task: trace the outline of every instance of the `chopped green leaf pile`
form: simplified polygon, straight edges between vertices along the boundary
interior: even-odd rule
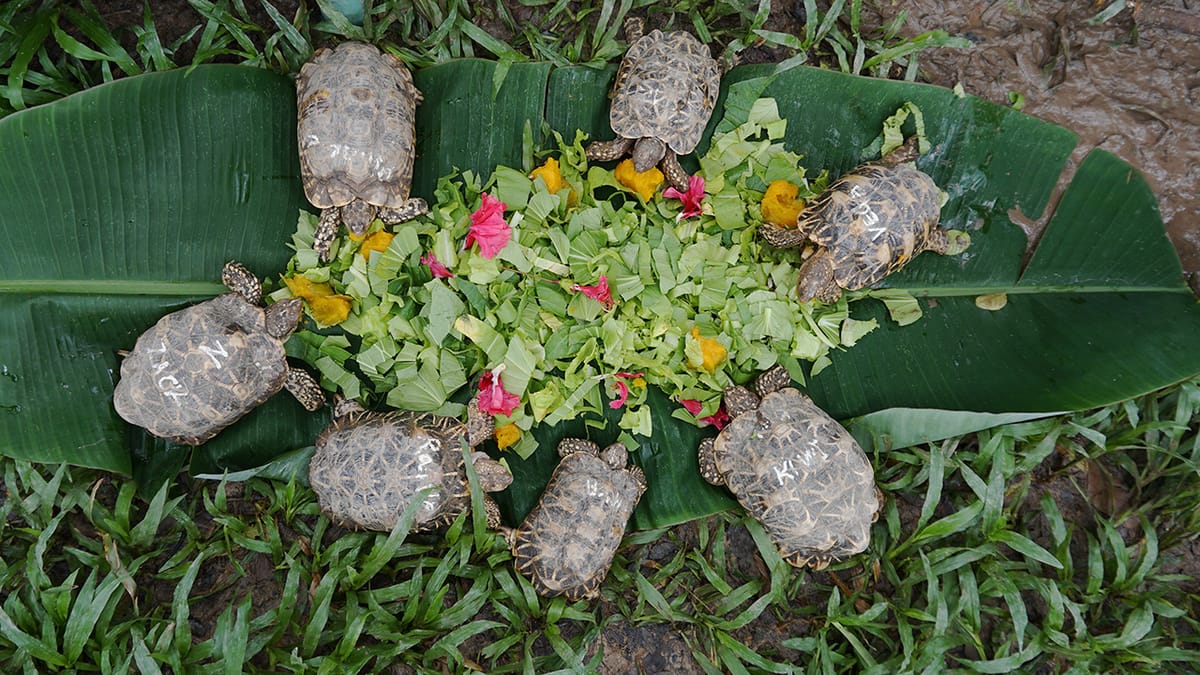
[[[581,133],[570,144],[558,136],[557,173],[543,170],[534,177],[502,165],[485,181],[471,172],[441,178],[429,215],[390,228],[395,235],[382,251],[372,250],[370,233],[364,243],[341,238],[331,263],[321,264],[311,245],[317,217],[302,212],[287,274],[330,285],[332,292],[352,298],[350,315],[334,329],[299,333],[299,355],[319,370],[325,385],[353,398],[397,408],[461,417],[465,395],[454,395],[489,370],[520,403],[496,422],[523,430],[611,407],[623,407],[622,429],[648,436],[653,422],[645,402],[646,386],[656,386],[697,414],[680,407],[675,416],[697,422],[718,413],[722,390],[780,362],[802,382],[801,360],[822,369],[831,350],[856,344],[876,323],[850,319],[847,302],[866,295],[851,293],[834,305],[795,302],[795,283],[802,252],[774,250],[757,239],[763,194],[774,180],[795,183],[800,199],[811,199],[827,184],[825,172],[810,181],[798,155],[782,147],[785,126],[772,99],[758,99],[743,123],[713,136],[699,173],[707,181],[701,214],[683,218],[681,201],[657,194],[647,202],[615,180],[613,170],[587,165]],[[503,202],[511,239],[493,258],[485,258],[479,245],[463,246],[485,193]],[[886,301],[911,323],[920,310],[908,295],[891,289]],[[523,433],[511,448],[525,457],[536,448],[532,436]],[[291,291],[282,287],[273,297],[288,297]]]

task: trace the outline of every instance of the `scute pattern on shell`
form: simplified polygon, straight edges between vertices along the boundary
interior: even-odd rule
[[[815,243],[828,249],[832,252],[835,281],[842,289],[855,290],[877,283],[923,250],[937,226],[940,210],[940,193],[933,179],[910,164],[891,166],[880,164],[865,164],[842,176],[814,201],[802,216],[798,226],[801,231],[807,231]]]
[[[783,556],[791,565],[823,567],[828,561],[864,551],[869,541],[870,525],[879,506],[872,467],[864,453],[846,430],[795,389],[788,387],[765,396],[757,409],[733,419],[717,438],[713,449],[717,469],[747,512],[761,522]]]
[[[518,571],[530,579],[539,594],[550,597],[561,595],[572,601],[593,595],[606,575],[625,531],[626,525],[644,489],[644,484],[629,471],[612,468],[596,455],[585,452],[573,452],[564,457],[552,476],[542,497],[514,535],[514,563]]]
[[[358,198],[378,207],[400,208],[409,197],[415,152],[415,112],[421,96],[413,83],[411,74],[397,59],[366,43],[347,42],[332,50],[321,50],[302,69],[297,81],[299,151],[303,184],[308,201],[320,208],[341,207]]]
[[[427,530],[449,522],[469,507],[469,491],[460,447],[466,433],[466,426],[452,418],[406,412],[381,413],[360,411],[338,418],[318,437],[309,472],[311,486],[317,494],[322,509],[334,522],[375,530],[389,531],[414,497],[427,488],[432,488],[415,514],[413,530]]]
[[[138,338],[134,348],[121,364],[121,378],[114,391],[114,407],[122,418],[172,442],[198,446],[280,390],[287,377],[288,369],[283,342],[267,333],[264,311],[233,292],[166,315]]]
[[[679,31],[664,33],[655,29],[633,43],[621,63],[614,86],[610,111],[610,123],[614,132],[625,138],[653,137],[662,140],[671,150],[680,155],[692,152],[698,143],[714,108],[719,89],[719,69],[708,48],[689,33]]]

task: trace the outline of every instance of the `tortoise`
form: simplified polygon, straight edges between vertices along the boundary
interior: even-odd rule
[[[409,220],[429,211],[424,199],[410,197],[415,148],[415,111],[423,96],[414,85],[411,74],[397,58],[363,42],[345,42],[333,50],[319,49],[310,61],[303,66],[296,81],[298,117],[297,131],[301,172],[306,198],[322,211],[312,246],[323,261],[328,260],[331,244],[342,221],[354,235],[361,237],[376,216],[389,224]]]
[[[626,468],[627,450],[621,443],[614,443],[603,450],[594,442],[576,438],[565,438],[556,447],[561,459],[539,501],[517,530],[506,530],[516,569],[530,580],[539,594],[547,597],[562,596],[571,602],[596,596],[626,529],[626,525],[646,486],[643,471],[636,465]]]
[[[230,262],[223,267],[222,281],[232,292],[166,315],[139,337],[133,350],[125,356],[120,368],[121,377],[114,391],[114,408],[124,420],[147,429],[151,434],[180,444],[201,445],[284,387],[308,410],[313,412],[325,404],[324,393],[315,379],[305,371],[288,365],[283,344],[301,320],[302,300],[290,299],[261,308],[262,285],[242,263]]]
[[[766,224],[759,228],[758,233],[768,244],[783,248],[800,246],[810,238],[818,248],[800,267],[797,287],[799,302],[808,302],[815,298],[827,303],[836,302],[843,290],[857,290],[877,283],[926,249],[945,255],[953,245],[947,231],[938,227],[941,193],[931,177],[919,170],[911,163],[918,155],[914,137],[878,161],[858,165],[833,183],[800,213],[795,229]]]
[[[464,439],[472,449],[492,435],[492,417],[481,412],[473,398],[469,405],[466,425],[455,418],[405,411],[378,412],[366,411],[353,400],[338,398],[335,404],[335,419],[317,438],[309,469],[310,484],[317,495],[321,509],[335,522],[357,528],[390,531],[406,507],[423,490],[431,488],[415,513],[412,531],[427,531],[450,522],[470,507],[469,485],[461,447]],[[470,456],[484,492],[503,490],[513,479],[506,467],[479,450]],[[485,497],[489,527],[500,527],[500,511],[490,497]]]
[[[821,569],[834,560],[862,552],[868,544],[871,524],[876,519],[881,501],[869,460],[849,433],[791,384],[787,371],[778,365],[759,376],[755,384],[756,395],[743,386],[727,387],[723,400],[732,419],[716,438],[703,440],[698,451],[701,475],[710,483],[727,485],[748,513],[761,523],[784,559],[793,566]]]
[[[678,163],[678,155],[688,154],[695,149],[712,114],[718,94],[721,70],[707,47],[690,34],[682,31],[662,32],[656,29],[643,36],[644,23],[640,17],[630,17],[623,25],[629,48],[620,65],[611,93],[610,124],[617,137],[611,141],[590,143],[585,152],[588,159],[594,161],[616,160],[630,151],[636,171],[642,172],[659,165],[670,185],[681,191],[688,190],[689,176]]]

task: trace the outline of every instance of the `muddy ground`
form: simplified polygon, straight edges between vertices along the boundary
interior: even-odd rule
[[[1109,2],[1045,0],[865,0],[864,33],[906,10],[909,15],[902,33],[913,35],[940,27],[975,44],[972,49],[936,49],[921,53],[921,80],[948,87],[961,83],[966,91],[1007,106],[1012,91],[1024,96],[1024,111],[1075,131],[1081,140],[1060,186],[1064,186],[1085,154],[1096,146],[1111,151],[1142,171],[1159,198],[1160,209],[1194,287],[1200,286],[1200,37],[1181,30],[1187,22],[1174,19],[1154,25],[1164,10],[1181,10],[1200,23],[1200,0],[1164,0],[1143,6],[1140,26],[1129,7],[1101,25],[1090,25],[1087,20]],[[685,628],[659,624],[637,626],[616,620],[602,634],[603,673],[698,673]],[[256,615],[279,601],[272,568],[249,551],[239,570],[215,560],[204,569],[206,586],[214,592],[196,600],[192,617],[196,637],[209,636],[216,618],[231,601],[250,593]],[[749,646],[785,659],[778,645],[783,639],[805,635],[808,626],[783,624],[769,612],[737,635]],[[170,44],[202,20],[185,0],[158,0],[152,3],[156,25],[165,44]],[[1092,508],[1061,474],[1038,489],[1050,492],[1070,521],[1087,522]],[[731,530],[731,551],[741,575],[766,577],[766,572],[745,529]],[[115,0],[98,4],[107,23],[114,28],[141,22],[142,0]],[[774,2],[768,29],[787,31],[802,26],[802,2]],[[678,527],[671,535],[671,542],[695,540],[695,524]],[[644,559],[671,555],[675,543],[648,546]],[[188,63],[196,37],[178,47],[176,62]],[[245,3],[260,25],[271,23],[257,2]],[[295,0],[273,2],[285,17],[296,12]],[[758,49],[750,60],[787,56],[768,49]],[[530,9],[509,1],[514,17],[528,15]],[[919,512],[920,505],[901,504],[901,512]],[[796,603],[823,601],[818,598],[795,598]],[[1194,559],[1186,551],[1176,556],[1180,560]]]

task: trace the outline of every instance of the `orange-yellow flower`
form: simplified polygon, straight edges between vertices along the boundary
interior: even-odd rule
[[[561,175],[558,160],[552,157],[547,159],[544,163],[530,174],[530,178],[534,180],[540,177],[546,185],[548,192],[555,193],[567,186]]]
[[[329,284],[313,282],[302,276],[284,277],[285,283],[294,297],[302,299],[308,307],[310,315],[320,324],[324,326],[332,326],[340,323],[348,317],[351,306],[351,297],[334,293]]]
[[[520,428],[514,423],[506,424],[495,428],[493,434],[497,443],[498,449],[503,450],[513,445],[519,441],[521,434]]]
[[[763,219],[768,223],[781,227],[795,227],[799,215],[805,207],[805,200],[797,198],[799,187],[795,184],[781,179],[773,182],[768,186],[761,203],[761,211]]]
[[[632,159],[625,159],[617,165],[614,171],[614,178],[622,185],[634,191],[645,201],[649,201],[654,195],[659,187],[665,181],[665,175],[655,166],[644,172],[636,172]]]
[[[702,368],[710,373],[714,372],[727,359],[727,350],[720,342],[715,339],[702,336],[697,326],[692,328],[691,337],[699,347],[700,359],[689,358],[689,364],[696,368]]]
[[[360,252],[364,259],[369,260],[371,252],[376,251],[381,253],[387,249],[394,237],[392,233],[381,230],[373,233],[366,237],[360,247]]]

